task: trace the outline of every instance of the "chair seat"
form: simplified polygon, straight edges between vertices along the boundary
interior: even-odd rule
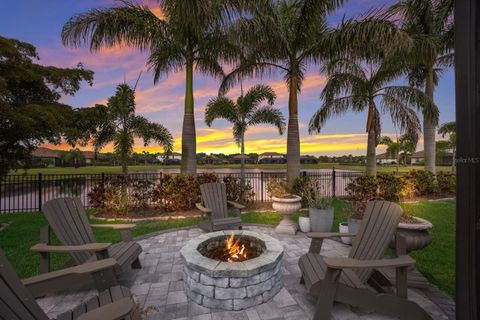
[[[138,257],[142,251],[141,246],[137,242],[131,241],[129,242],[120,242],[113,245],[108,249],[109,257],[115,259],[120,267],[121,270],[117,270],[117,273],[126,272],[130,270],[132,264]],[[96,260],[96,256],[94,255],[87,261],[92,261]]]
[[[230,217],[228,218],[214,219],[212,222],[214,231],[218,230],[222,230],[231,228],[235,228],[241,225],[241,218],[239,217]]]
[[[120,286],[116,286],[104,291],[103,291],[97,296],[95,296],[77,306],[73,310],[63,313],[56,318],[58,320],[74,320],[84,314],[93,310],[116,302],[125,298],[130,298],[131,294],[128,288]],[[124,319],[132,319],[129,316]]]
[[[317,294],[317,288],[319,288],[322,281],[324,280],[327,267],[323,260],[323,258],[320,254],[312,253],[308,253],[299,258],[299,266],[302,272],[303,277],[308,291],[313,294]],[[357,288],[365,288],[365,285],[361,282],[356,273],[348,269],[344,269],[341,274],[339,281],[339,283],[350,287]]]

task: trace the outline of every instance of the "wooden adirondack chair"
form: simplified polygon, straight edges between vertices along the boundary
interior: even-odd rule
[[[226,190],[226,185],[222,183],[207,183],[200,186],[202,201],[202,203],[197,203],[196,206],[202,213],[207,215],[207,220],[203,220],[199,223],[199,227],[207,232],[211,232],[221,230],[241,228],[242,227],[240,215],[245,206],[244,206],[232,201],[227,201]],[[234,208],[237,214],[237,217],[228,217],[228,205]]]
[[[42,210],[45,216],[48,221],[49,225],[42,229],[40,236],[41,242],[30,249],[41,254],[40,272],[48,272],[50,267],[49,258],[49,253],[70,253],[71,259],[66,266],[79,265],[88,262],[108,258],[113,258],[118,263],[117,274],[129,271],[133,268],[142,268],[137,256],[142,252],[141,246],[132,240],[131,229],[136,225],[132,224],[89,224],[87,216],[80,199],[76,198],[58,198],[47,202],[43,205]],[[97,243],[92,231],[92,227],[101,228],[110,228],[121,231],[123,242],[117,244],[105,243]],[[49,245],[49,228],[52,228],[62,245],[58,246]]]
[[[385,251],[394,235],[402,214],[402,210],[400,206],[394,203],[383,201],[372,201],[367,206],[363,221],[357,234],[323,233],[309,233],[312,240],[309,252],[299,259],[299,265],[302,272],[301,282],[305,284],[309,292],[318,297],[314,320],[325,320],[330,318],[332,308],[335,301],[404,319],[431,319],[428,313],[417,304],[407,299],[407,268],[414,265],[415,261],[409,255],[403,255],[389,259],[383,259]],[[336,236],[346,236],[355,237],[348,257],[324,257],[319,254],[321,249],[323,239]],[[391,284],[387,279],[383,278],[381,273],[377,272],[375,268],[395,268],[397,281],[396,294],[389,288],[383,286]],[[404,238],[396,236],[396,245],[401,248],[405,246]]]
[[[45,313],[36,302],[33,296],[17,276],[12,267],[0,249],[0,319],[17,320],[47,320],[49,319]],[[98,295],[79,305],[75,309],[62,314],[55,319],[59,320],[99,320],[132,319],[135,317],[135,304],[128,289],[124,287],[116,286],[102,292]]]

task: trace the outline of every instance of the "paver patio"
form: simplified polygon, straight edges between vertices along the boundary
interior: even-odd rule
[[[127,274],[120,282],[131,289],[145,319],[157,319],[168,320],[172,319],[217,320],[223,319],[254,320],[312,319],[316,302],[316,298],[308,294],[304,286],[299,283],[301,273],[298,264],[299,257],[308,251],[310,240],[302,232],[294,236],[275,234],[273,228],[256,226],[246,226],[245,229],[266,233],[280,240],[285,249],[282,271],[283,275],[284,287],[275,297],[266,303],[243,311],[230,311],[214,310],[200,306],[188,299],[183,290],[182,260],[180,256],[180,250],[187,241],[203,233],[200,229],[196,228],[167,232],[150,236],[138,241],[144,250],[140,257],[143,268]],[[434,319],[454,319],[454,303],[437,289],[433,287],[423,290],[409,289],[409,298],[415,301],[429,312]],[[81,301],[93,295],[95,290],[59,294],[39,299],[38,302],[48,315],[53,317],[58,314],[74,307]],[[333,310],[332,319],[391,319],[385,316],[366,312],[357,308],[353,309],[343,304],[336,304]],[[334,240],[325,240],[322,249],[322,255],[329,256],[347,255],[350,247]]]

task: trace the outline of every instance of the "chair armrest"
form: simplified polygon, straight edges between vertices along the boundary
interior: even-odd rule
[[[116,230],[129,230],[133,229],[136,225],[137,224],[90,224],[91,227],[96,228],[110,228]]]
[[[40,253],[59,253],[82,252],[99,252],[107,250],[112,244],[110,243],[91,243],[83,245],[63,246],[58,246],[48,245],[43,243],[39,243],[30,248],[32,251]]]
[[[117,301],[95,309],[84,314],[78,317],[77,320],[94,320],[117,319],[122,319],[131,314],[135,308],[135,304],[131,298],[124,298]]]
[[[323,257],[323,261],[324,261],[328,268],[337,269],[351,269],[374,268],[398,268],[407,267],[415,265],[415,260],[407,255],[403,255],[396,258],[389,259],[373,260],[360,260],[351,258],[343,257]]]
[[[207,214],[211,214],[212,212],[212,210],[203,206],[202,204],[198,203],[196,203],[197,210],[198,208],[203,213]]]
[[[307,233],[307,235],[309,238],[316,239],[323,239],[335,237],[354,237],[357,235],[354,233],[347,233],[329,232],[309,232],[311,233]]]
[[[233,201],[227,201],[227,203],[237,209],[242,210],[246,208],[245,206],[240,204]]]

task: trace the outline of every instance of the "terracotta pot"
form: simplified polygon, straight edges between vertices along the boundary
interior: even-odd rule
[[[399,223],[397,228],[397,232],[406,238],[406,248],[407,252],[424,249],[426,247],[432,242],[432,238],[428,231],[433,227],[432,223],[424,219],[417,217],[412,217],[419,223]],[[393,239],[390,244],[390,246],[393,250],[395,247],[395,240]]]
[[[289,219],[289,216],[297,212],[301,207],[301,197],[294,195],[289,195],[288,197],[282,198],[272,197],[272,208],[279,213],[283,215],[283,219],[282,220],[275,230],[278,233],[295,234],[298,229],[298,225]]]

